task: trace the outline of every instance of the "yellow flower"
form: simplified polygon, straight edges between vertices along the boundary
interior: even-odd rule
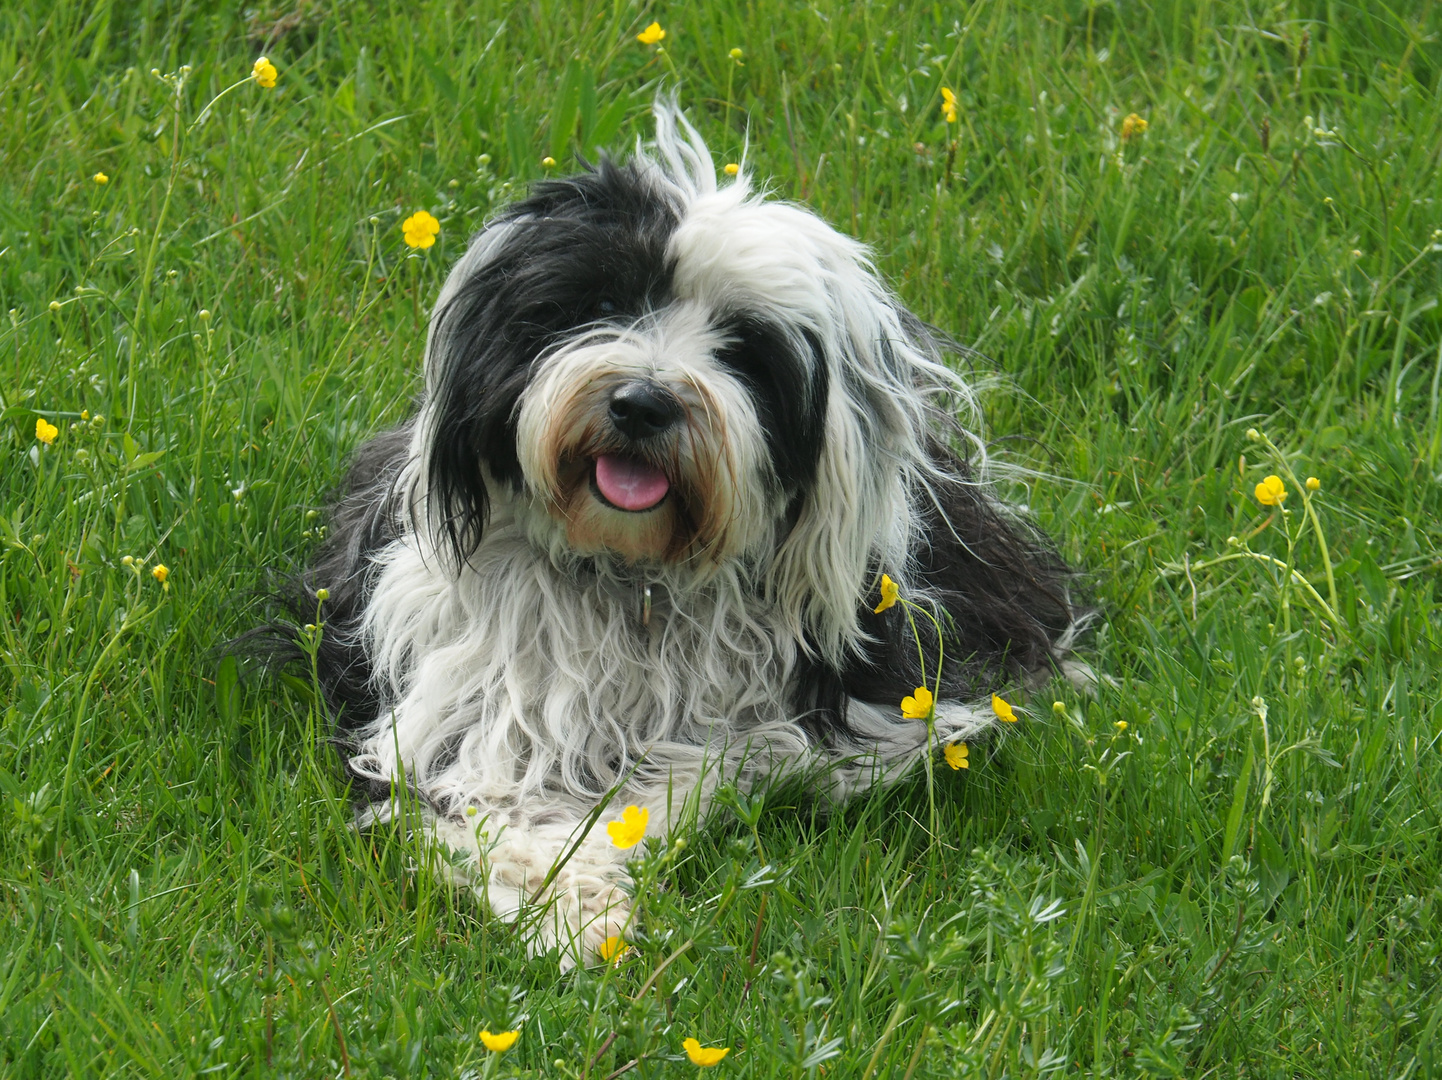
[[[661,27],[659,22],[654,22],[637,35],[636,39],[641,43],[647,45],[654,45],[665,39],[666,33]]]
[[[440,230],[440,224],[433,216],[424,210],[420,210],[406,219],[402,225],[405,242],[409,247],[425,249],[433,245]]]
[[[52,444],[57,436],[59,431],[58,427],[48,422],[42,417],[37,417],[35,429],[36,438],[41,442],[47,445]]]
[[[619,820],[608,823],[607,831],[614,845],[619,848],[628,849],[635,846],[644,838],[649,819],[648,809],[632,805],[625,808]]]
[[[163,564],[158,564],[152,568],[151,573],[155,580],[160,583],[165,591],[169,591],[168,578],[170,572],[167,566]]]
[[[883,574],[880,588],[881,598],[879,604],[873,609],[874,613],[880,613],[888,609],[897,602],[899,595],[899,587],[888,575]]]
[[[943,87],[941,91],[942,97],[942,110],[947,124],[956,123],[958,119],[956,94],[949,88]]]
[[[275,88],[278,76],[278,68],[267,58],[263,56],[254,61],[252,72],[252,78],[263,88]]]
[[[688,1038],[683,1041],[683,1047],[692,1063],[701,1067],[710,1067],[719,1063],[729,1052],[730,1048],[702,1047],[696,1038]]]
[[[1136,113],[1130,113],[1122,122],[1120,134],[1123,140],[1129,140],[1146,132],[1148,128],[1148,121]]]
[[[925,719],[931,715],[934,702],[933,693],[926,687],[922,686],[915,689],[914,696],[905,696],[901,702],[901,711],[904,718],[911,719]]]
[[[1116,721],[1114,724],[1115,728],[1120,732],[1125,732],[1129,726],[1127,721]]]
[[[729,176],[736,176],[739,172],[739,165],[736,163],[727,163],[724,167],[724,172]]]
[[[97,172],[93,177],[93,181],[98,185],[103,185],[108,184],[110,178],[104,172]]]
[[[1265,506],[1280,506],[1285,500],[1288,493],[1282,480],[1277,475],[1269,475],[1260,483],[1255,486],[1254,493],[1258,502]]]
[[[729,50],[728,56],[735,61],[740,61],[743,56],[743,52],[738,46]]]
[[[1014,724],[1018,719],[1011,705],[994,693],[991,700],[993,710],[996,716],[1003,721]]]
[[[628,947],[626,941],[620,935],[613,935],[605,939],[597,949],[597,953],[601,960],[608,963],[619,959]]]
[[[1314,476],[1306,478],[1305,485],[1308,491],[1314,492],[1319,490],[1321,485],[1320,480]]]
[[[520,1029],[494,1034],[487,1030],[481,1030],[479,1037],[487,1050],[498,1053],[508,1050],[518,1039],[520,1032]]]
[[[551,168],[555,167],[556,163],[555,159],[551,156],[547,156],[542,159],[542,166],[546,168]]]
[[[947,764],[954,770],[969,769],[969,748],[966,742],[950,744],[944,747],[944,756]]]

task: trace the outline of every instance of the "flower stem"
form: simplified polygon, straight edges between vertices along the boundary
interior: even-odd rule
[[[935,720],[936,702],[940,699],[942,671],[944,656],[944,636],[938,619],[932,610],[905,599],[901,599],[918,651],[921,683],[924,687],[927,681],[923,648],[912,611],[917,609],[930,620],[936,630],[938,638],[938,654],[932,704],[925,719],[927,733],[926,750],[924,757],[927,785],[931,836],[934,841],[939,833],[935,794],[934,767],[933,759],[936,745]]]
[[[161,208],[154,226],[140,283],[140,292],[133,324],[133,333],[127,370],[127,380],[130,390],[130,400],[127,412],[127,431],[132,430],[138,398],[137,373],[136,364],[138,339],[149,313],[151,282],[160,247],[165,223],[182,162],[181,150],[186,138],[207,119],[213,107],[224,97],[238,87],[252,81],[249,76],[223,89],[211,99],[190,125],[182,130],[181,119],[184,86],[189,68],[183,68],[174,79],[174,95],[173,142],[169,176]]]
[[[1245,550],[1196,563],[1190,564],[1190,570],[1198,571],[1239,559],[1250,559],[1268,564],[1289,572],[1292,581],[1303,588],[1305,592],[1326,618],[1340,633],[1345,629],[1338,616],[1311,584],[1306,577],[1283,561],[1264,554]],[[1183,573],[1183,567],[1177,564],[1168,564],[1162,568],[1169,572]]]
[[[79,748],[82,728],[91,691],[115,649],[128,632],[154,615],[160,608],[155,608],[134,618],[127,613],[94,664],[84,685],[74,715],[71,743],[63,776],[57,819],[63,827]]]
[[[181,99],[184,80],[177,77],[174,98],[174,119],[171,167],[161,208],[155,223],[140,281],[140,290],[134,321],[134,336],[131,341],[127,369],[127,380],[130,392],[129,405],[127,411],[127,432],[133,428],[138,398],[137,369],[138,337],[148,326],[151,280],[160,245],[166,218],[178,177],[180,162],[180,150],[183,139],[180,123]]]
[[[1309,492],[1304,485],[1300,485],[1303,495],[1303,504],[1315,534],[1327,582],[1329,599],[1333,610],[1338,610],[1338,602],[1333,568],[1327,543]]]
[[[1328,586],[1328,596],[1332,612],[1339,610],[1334,573],[1329,551],[1322,528],[1311,498],[1311,493],[1306,486],[1297,476],[1284,455],[1265,433],[1261,433],[1262,442],[1285,473],[1301,494],[1304,510],[1315,534]],[[1334,623],[1341,630],[1341,626],[1334,619]]]

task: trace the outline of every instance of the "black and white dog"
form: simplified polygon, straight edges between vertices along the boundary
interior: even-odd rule
[[[585,958],[627,922],[625,858],[599,825],[582,840],[576,833],[601,796],[624,780],[611,806],[645,806],[654,833],[664,833],[685,804],[703,813],[715,786],[815,767],[831,799],[899,775],[928,751],[926,721],[903,718],[898,702],[918,685],[917,646],[900,606],[874,614],[883,572],[940,619],[947,657],[934,725],[939,743],[975,737],[994,721],[988,692],[1014,680],[1036,682],[1060,668],[1084,680],[1085,667],[1067,659],[1080,616],[1068,596],[1069,573],[1048,542],[998,502],[982,480],[983,450],[967,385],[942,362],[941,341],[881,284],[864,248],[802,207],[762,198],[743,172],[721,183],[703,140],[674,106],[659,104],[654,148],[535,188],[485,227],[449,275],[430,320],[423,395],[415,418],[361,448],[322,552],[305,577],[307,611],[326,588],[318,666],[370,821],[392,815],[402,782],[422,804],[436,840],[465,856],[448,864],[500,916],[543,904],[537,947],[559,944],[569,961]],[[581,842],[542,896],[535,894],[557,858]],[[932,663],[938,644],[923,618],[921,648]]]

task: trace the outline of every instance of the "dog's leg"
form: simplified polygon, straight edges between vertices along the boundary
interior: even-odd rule
[[[607,938],[624,933],[629,921],[631,906],[625,863],[631,852],[615,848],[600,821],[582,838],[583,816],[571,809],[563,817],[550,806],[542,813],[509,810],[460,818],[433,818],[428,827],[443,856],[449,856],[440,869],[453,883],[470,888],[495,918],[515,922],[534,954],[558,946],[563,970],[591,961]]]

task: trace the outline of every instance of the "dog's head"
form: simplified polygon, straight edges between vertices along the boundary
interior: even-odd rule
[[[754,194],[744,171],[721,185],[702,139],[673,106],[659,105],[654,150],[541,185],[486,226],[453,270],[434,309],[427,354],[426,399],[417,429],[414,492],[434,548],[464,564],[480,544],[493,504],[503,499],[527,536],[557,559],[582,558],[617,571],[705,583],[720,569],[742,567],[808,646],[833,657],[858,637],[857,610],[880,567],[901,574],[931,463],[927,447],[939,391],[953,410],[966,391],[943,364],[928,333],[881,284],[863,248],[805,209]]]

